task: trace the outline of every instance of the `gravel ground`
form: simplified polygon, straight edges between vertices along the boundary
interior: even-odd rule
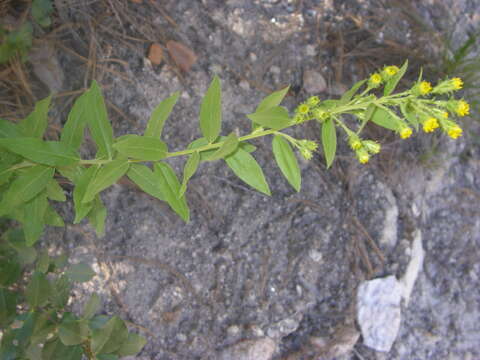
[[[204,164],[191,182],[187,196],[192,213],[187,226],[164,205],[128,185],[116,185],[102,195],[109,211],[106,237],[97,239],[88,225],[69,225],[64,233],[50,228],[44,240],[68,248],[75,260],[91,262],[99,276],[77,291],[78,309],[91,291],[102,295],[105,313],[119,312],[124,318],[147,329],[148,343],[137,359],[289,359],[480,359],[480,222],[479,217],[480,175],[479,148],[468,133],[455,142],[442,138],[421,136],[401,143],[388,137],[383,155],[366,166],[357,165],[342,139],[338,159],[331,170],[326,171],[321,154],[302,164],[303,184],[301,193],[293,193],[274,164],[268,140],[258,140],[255,156],[263,168],[274,195],[267,197],[248,189],[221,162]],[[367,72],[370,66],[396,57],[381,53],[361,54],[364,46],[402,39],[405,46],[414,43],[416,34],[410,23],[398,16],[399,8],[386,1],[340,1],[234,0],[162,1],[162,9],[178,24],[175,28],[163,16],[154,17],[152,26],[159,29],[159,40],[176,39],[194,50],[199,60],[181,79],[170,64],[152,66],[144,57],[146,46],[125,47],[119,39],[111,39],[112,56],[128,62],[127,74],[134,81],[105,77],[106,98],[127,114],[114,122],[115,134],[141,133],[154,106],[177,89],[183,94],[165,128],[164,137],[171,150],[180,149],[200,135],[197,120],[200,101],[214,72],[222,78],[224,119],[223,133],[248,131],[250,125],[245,117],[267,92],[291,83],[293,89],[284,104],[291,109],[312,92],[319,92],[322,98],[334,97]],[[399,334],[390,353],[376,352],[363,345],[355,319],[355,296],[360,281],[389,275],[404,276],[412,254],[413,237],[420,236],[426,256],[407,306],[404,302]],[[457,22],[453,37],[458,43],[479,20],[480,7],[476,1],[429,1],[419,4],[418,11],[426,23],[441,29]],[[73,60],[62,54],[60,60],[66,76],[65,90],[82,85],[77,73],[67,71]],[[291,132],[298,138],[319,139],[318,127],[311,126]],[[151,18],[151,6],[129,3],[139,17]],[[356,20],[365,22],[363,31],[353,31]],[[172,164],[179,174],[184,160],[174,160]],[[71,222],[73,209],[62,209]],[[379,14],[390,14],[390,19],[383,21]],[[409,53],[396,53],[398,60]],[[375,252],[372,241],[378,245],[380,252]],[[437,151],[430,156],[434,143]]]

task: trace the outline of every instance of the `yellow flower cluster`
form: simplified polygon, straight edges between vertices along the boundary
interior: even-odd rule
[[[437,119],[433,117],[429,117],[423,124],[423,128],[424,132],[428,133],[432,132],[437,128],[439,127],[439,124]]]

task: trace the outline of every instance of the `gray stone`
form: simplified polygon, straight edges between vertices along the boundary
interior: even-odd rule
[[[361,329],[364,344],[369,347],[379,351],[389,352],[397,336],[400,327],[401,313],[400,303],[402,298],[402,287],[394,276],[388,276],[388,277],[365,281],[359,285],[357,296],[357,320]]]
[[[242,341],[222,351],[219,355],[218,360],[270,360],[275,352],[276,347],[276,343],[271,339],[267,337],[257,339]]]
[[[303,77],[303,83],[305,91],[309,94],[315,94],[324,92],[326,90],[327,86],[326,82],[323,76],[318,72],[314,70],[305,70]]]

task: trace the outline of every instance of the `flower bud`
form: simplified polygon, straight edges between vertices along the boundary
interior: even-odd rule
[[[363,147],[371,154],[377,154],[379,153],[381,149],[381,145],[375,141],[371,140],[366,140],[362,142]]]

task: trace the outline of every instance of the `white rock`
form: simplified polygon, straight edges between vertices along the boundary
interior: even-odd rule
[[[220,353],[218,359],[221,360],[270,360],[275,352],[276,347],[276,343],[271,339],[267,337],[257,339],[242,341],[227,348]]]
[[[425,254],[424,250],[422,246],[422,236],[420,230],[416,230],[414,234],[414,238],[411,250],[411,258],[404,275],[400,280],[400,281],[403,286],[403,297],[405,300],[405,306],[407,306],[409,302],[412,291],[416,280],[423,265]]]
[[[362,333],[364,344],[369,347],[378,351],[389,352],[395,340],[399,330],[401,317],[401,311],[400,304],[403,293],[403,287],[393,275],[388,277],[365,281],[360,284],[357,294],[357,320]]]
[[[304,73],[303,78],[304,88],[307,93],[311,94],[315,94],[323,92],[326,90],[327,86],[326,82],[324,78],[319,72],[312,70],[306,70]]]

